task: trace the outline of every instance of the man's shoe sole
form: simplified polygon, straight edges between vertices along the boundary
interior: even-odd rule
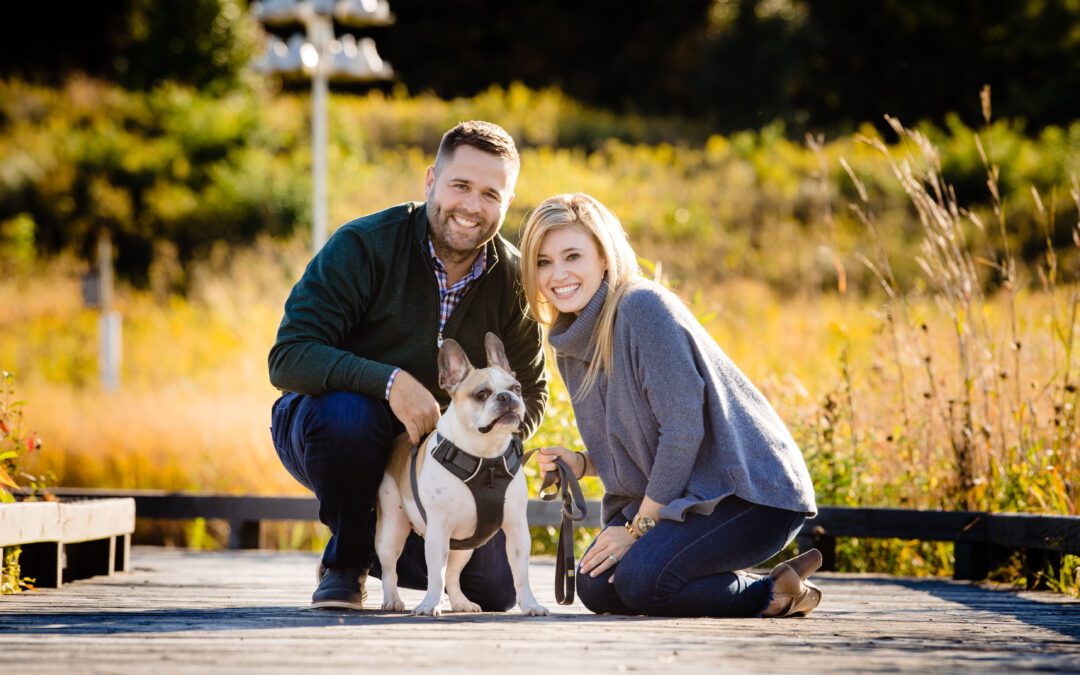
[[[363,610],[363,604],[341,600],[322,600],[324,601],[312,602],[311,609],[334,609],[357,610]]]

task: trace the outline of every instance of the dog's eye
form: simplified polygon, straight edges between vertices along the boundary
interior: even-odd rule
[[[491,393],[486,389],[482,389],[473,393],[473,398],[480,402],[482,402],[486,400]]]
[[[520,395],[522,391],[521,386],[517,384],[513,384],[510,388],[512,392],[518,395]]]

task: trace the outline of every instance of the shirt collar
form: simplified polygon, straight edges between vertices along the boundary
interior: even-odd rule
[[[487,246],[485,245],[480,251],[475,260],[468,274],[455,285],[456,286],[469,282],[479,277],[486,268],[487,264]],[[441,274],[446,275],[446,270],[444,263],[440,260],[435,251],[430,235],[427,240],[428,252],[434,266]]]

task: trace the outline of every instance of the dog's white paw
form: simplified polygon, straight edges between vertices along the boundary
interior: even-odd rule
[[[430,616],[434,617],[441,616],[442,610],[441,603],[431,603],[423,602],[413,609],[412,615],[417,616]]]
[[[382,611],[395,612],[401,612],[405,610],[405,606],[400,597],[394,597],[392,598],[384,598],[382,606]]]
[[[548,609],[537,604],[535,605],[524,605],[520,608],[523,614],[529,616],[548,616],[550,613]]]
[[[459,601],[451,601],[451,607],[454,612],[475,613],[482,612],[482,608],[477,604],[470,601],[464,598]]]

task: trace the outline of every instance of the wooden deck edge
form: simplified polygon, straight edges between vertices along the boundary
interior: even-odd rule
[[[64,582],[127,570],[129,565],[131,538],[135,524],[135,500],[128,497],[86,500],[77,502],[26,502],[0,505],[0,557],[5,547],[19,546],[22,550],[20,561],[23,576],[32,578],[37,587],[60,587]]]
[[[136,509],[134,498],[110,498],[72,502],[20,502],[9,504],[0,504],[0,546],[8,546],[46,542],[75,543],[131,534],[134,530]]]

